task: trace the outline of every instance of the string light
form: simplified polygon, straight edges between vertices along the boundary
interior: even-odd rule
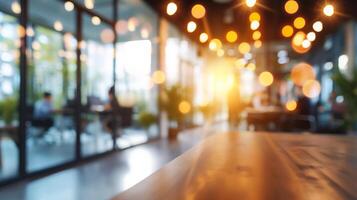
[[[74,8],[74,4],[70,1],[66,1],[64,4],[64,6],[65,10],[69,12],[73,10]]]
[[[266,87],[272,85],[273,81],[274,83],[274,78],[272,74],[273,73],[271,73],[267,71],[263,72],[259,75],[259,81],[261,85]]]
[[[333,5],[329,4],[327,5],[323,8],[323,13],[327,16],[329,17],[333,15],[334,13],[334,9]]]
[[[193,6],[191,10],[191,13],[194,18],[199,19],[203,18],[205,15],[206,11],[204,6],[200,4],[197,4]]]
[[[93,9],[94,7],[94,0],[85,0],[84,3],[85,7],[89,9]]]
[[[178,106],[179,111],[183,114],[186,114],[190,112],[191,110],[191,104],[187,101],[181,101],[179,104],[179,108]]]
[[[57,21],[54,22],[54,28],[55,30],[60,32],[61,31],[63,30],[63,26],[61,22],[57,20]]]
[[[243,42],[239,45],[238,49],[241,54],[245,54],[249,52],[251,49],[250,45],[248,43],[244,42]]]
[[[301,29],[305,27],[306,22],[304,18],[302,17],[297,17],[294,21],[294,27],[298,29]]]
[[[313,28],[315,32],[321,32],[323,29],[323,23],[320,21],[316,21],[315,23],[314,21]]]
[[[255,6],[256,2],[256,0],[246,0],[246,5],[251,8]]]
[[[310,42],[315,41],[316,37],[316,36],[315,32],[310,32],[307,34],[307,38]]]
[[[222,42],[218,39],[212,39],[209,44],[209,48],[210,50],[215,51],[221,48],[222,48]]]
[[[254,12],[250,14],[249,17],[250,22],[255,21],[260,21],[261,17],[259,13],[255,12]]]
[[[291,37],[293,35],[294,31],[293,27],[289,25],[285,25],[282,29],[282,35],[287,38]]]
[[[167,14],[171,16],[175,14],[177,11],[177,7],[176,3],[172,2],[171,2],[167,4],[167,6],[166,10]]]
[[[226,40],[231,43],[233,43],[237,41],[238,37],[238,36],[237,32],[236,32],[232,30],[232,31],[227,32],[226,36]]]
[[[206,33],[201,33],[199,37],[200,42],[202,43],[206,43],[208,40],[208,34]]]
[[[254,47],[257,49],[261,47],[262,46],[262,42],[259,40],[258,40],[254,42]]]
[[[288,0],[285,4],[284,9],[285,7],[285,11],[289,14],[294,14],[298,11],[299,7],[299,4],[294,0]]]
[[[255,21],[257,20],[253,21],[252,21],[250,25],[251,30],[257,30],[258,29],[260,25],[259,21]]]
[[[21,12],[21,8],[20,4],[16,1],[12,2],[11,6],[11,10],[16,14],[20,14]]]
[[[287,102],[285,106],[288,111],[292,111],[296,110],[297,106],[297,102],[295,100],[291,100]]]
[[[97,16],[93,16],[91,19],[92,24],[97,26],[98,25],[102,24],[101,23],[101,19]]]
[[[197,24],[195,22],[191,21],[189,23],[188,21],[187,27],[187,31],[190,33],[194,32],[196,29],[197,28]]]
[[[252,35],[253,40],[259,40],[261,37],[261,32],[259,31],[254,31]]]

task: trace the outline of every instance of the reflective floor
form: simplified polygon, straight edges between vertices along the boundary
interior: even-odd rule
[[[160,140],[131,148],[105,157],[87,164],[70,169],[39,179],[31,181],[26,181],[5,187],[0,190],[0,199],[7,199],[16,200],[20,199],[29,200],[74,200],[81,199],[92,200],[108,199],[131,187],[147,177],[167,163],[200,142],[203,138],[219,132],[223,132],[229,129],[226,124],[216,124],[218,125],[194,129],[181,134],[176,142],[170,142],[166,140]]]

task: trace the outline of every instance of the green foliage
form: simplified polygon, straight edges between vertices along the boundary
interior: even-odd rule
[[[153,114],[149,112],[145,111],[144,111],[139,114],[138,122],[146,129],[148,129],[151,125],[155,124],[157,119],[156,115]]]
[[[0,102],[0,116],[4,121],[6,125],[10,125],[12,123],[16,116],[17,110],[17,103],[16,98],[12,97],[9,97]]]
[[[347,122],[350,126],[357,122],[357,66],[355,66],[355,68],[353,72],[350,77],[347,76],[343,74],[339,71],[337,70],[335,74],[333,75],[333,79],[336,85],[338,94],[343,96],[344,97],[347,108],[346,112]]]
[[[192,106],[192,89],[190,88],[185,88],[178,84],[174,85],[174,86],[165,88],[160,96],[160,101],[159,105],[162,110],[166,111],[167,114],[170,121],[175,121],[179,123],[180,122],[184,119],[184,114],[181,113],[178,108],[180,103],[185,100],[186,101],[190,102]]]

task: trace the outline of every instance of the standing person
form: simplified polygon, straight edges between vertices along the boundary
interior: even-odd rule
[[[115,89],[113,85],[109,90],[108,93],[108,97],[109,101],[107,103],[104,108],[104,110],[111,113],[111,115],[107,117],[106,128],[112,133],[114,133],[115,129],[119,126],[120,120],[119,113],[120,106],[115,94]]]

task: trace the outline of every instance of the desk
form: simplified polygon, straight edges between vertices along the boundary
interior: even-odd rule
[[[139,199],[152,200],[166,199],[171,200],[235,200],[239,199],[246,200],[259,200],[263,199],[276,200],[280,199],[287,200],[307,199],[312,200],[321,199],[326,200],[357,199],[357,137],[343,136],[304,135],[274,134],[262,132],[258,133],[228,133],[211,136],[195,147],[171,162],[143,181],[112,199],[117,200],[135,200]]]

